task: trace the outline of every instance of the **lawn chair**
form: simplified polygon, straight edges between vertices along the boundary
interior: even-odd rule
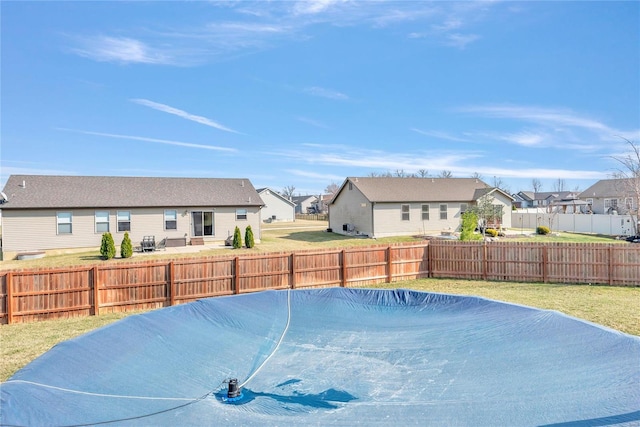
[[[156,246],[155,244],[155,250],[165,250],[166,248],[166,244],[167,238],[163,238]]]
[[[154,251],[155,249],[155,236],[144,236],[142,242],[141,241],[142,250],[143,252],[148,251]]]

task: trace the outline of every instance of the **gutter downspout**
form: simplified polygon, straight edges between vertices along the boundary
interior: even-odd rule
[[[374,238],[375,238],[375,230],[374,226],[375,222],[374,215],[374,206],[375,202],[371,202],[371,227],[372,235],[369,237]]]

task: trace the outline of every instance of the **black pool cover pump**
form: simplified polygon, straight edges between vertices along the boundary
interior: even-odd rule
[[[229,381],[227,397],[230,399],[234,399],[239,397],[241,393],[239,389],[238,388],[238,383],[237,379],[230,379]]]

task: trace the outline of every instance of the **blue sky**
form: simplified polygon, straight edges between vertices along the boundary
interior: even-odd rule
[[[500,179],[512,193],[532,189],[532,178],[542,181],[542,191],[552,191],[561,178],[567,190],[584,189],[599,179],[610,177],[617,165],[611,157],[625,153],[624,137],[640,143],[640,2],[447,2],[327,1],[237,2],[1,2],[1,184],[13,173],[40,174],[203,177],[247,177],[256,186],[279,190],[294,185],[296,194],[316,194],[350,176],[427,170],[434,177],[447,169],[457,178],[479,173],[488,184]]]

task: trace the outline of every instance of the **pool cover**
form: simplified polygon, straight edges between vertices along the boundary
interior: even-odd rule
[[[110,425],[257,425],[336,425],[571,426],[640,425],[640,338],[553,312],[479,298],[408,291],[331,288],[316,290],[273,291],[207,299],[132,316],[54,347],[1,385],[0,420],[3,425],[36,426]],[[237,401],[228,400],[228,381],[236,378],[242,394]]]

